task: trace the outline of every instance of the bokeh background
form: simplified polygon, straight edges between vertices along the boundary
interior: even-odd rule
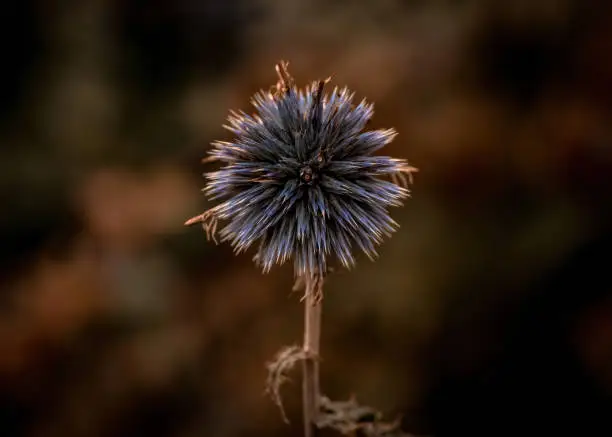
[[[391,419],[400,417],[407,432],[439,436],[612,435],[612,304],[609,268],[612,221],[612,11],[604,0],[342,0],[71,0],[25,0],[3,4],[0,20],[2,64],[0,82],[0,432],[4,436],[50,437],[143,436],[287,436],[300,434],[299,370],[284,396],[292,424],[284,425],[275,406],[263,395],[266,364],[282,346],[300,342],[302,311],[298,296],[289,294],[292,283],[291,265],[262,276],[246,254],[235,258],[230,247],[208,243],[200,229],[182,227],[184,220],[210,206],[200,192],[204,167],[200,162],[211,140],[232,138],[221,128],[229,109],[249,109],[249,95],[276,82],[274,63],[286,58],[299,85],[332,75],[334,84],[345,85],[377,104],[372,127],[395,127],[401,135],[386,151],[419,167],[411,201],[392,212],[402,229],[381,248],[377,263],[360,257],[355,271],[334,273],[326,284],[322,352],[322,390],[336,400],[355,394],[362,403],[376,406]]]

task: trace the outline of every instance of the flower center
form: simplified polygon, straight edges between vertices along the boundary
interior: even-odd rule
[[[313,170],[309,165],[303,166],[300,172],[300,178],[302,182],[309,185],[312,184],[313,180],[315,179],[316,175]]]

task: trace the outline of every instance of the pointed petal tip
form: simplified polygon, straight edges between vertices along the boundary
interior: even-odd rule
[[[187,220],[184,224],[184,226],[191,226],[198,223],[202,222],[204,218],[204,214],[200,214],[200,215],[193,217]]]
[[[213,155],[210,155],[210,156],[202,158],[201,161],[202,164],[205,164],[214,162],[218,160],[218,157]]]

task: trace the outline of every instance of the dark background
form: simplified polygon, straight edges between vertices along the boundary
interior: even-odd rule
[[[211,140],[232,138],[221,128],[229,109],[249,109],[249,95],[275,83],[274,63],[286,58],[299,85],[332,75],[334,84],[345,85],[377,104],[372,127],[395,127],[401,134],[386,152],[419,166],[412,201],[392,212],[402,229],[381,248],[377,263],[360,256],[356,270],[334,274],[327,283],[324,309],[322,381],[324,392],[337,400],[355,393],[361,402],[379,407],[391,420],[401,414],[406,431],[439,436],[612,435],[612,315],[610,249],[612,241],[612,12],[604,0],[429,1],[221,0],[29,0],[4,3],[0,15],[0,258],[0,431],[3,436],[54,437],[137,436],[299,436],[299,372],[285,392],[291,427],[283,424],[275,407],[263,394],[266,364],[280,347],[301,341],[300,296],[289,295],[293,277],[290,265],[263,275],[252,265],[250,254],[234,257],[230,247],[208,244],[202,231],[182,227],[183,220],[210,207],[200,192],[203,157]]]

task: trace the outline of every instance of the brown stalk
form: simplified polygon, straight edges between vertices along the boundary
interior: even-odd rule
[[[320,409],[319,360],[321,326],[322,304],[322,279],[316,279],[306,283],[306,292],[304,298],[304,335],[303,350],[305,358],[303,360],[303,411],[304,433],[304,437],[312,437],[316,435],[316,425]]]

